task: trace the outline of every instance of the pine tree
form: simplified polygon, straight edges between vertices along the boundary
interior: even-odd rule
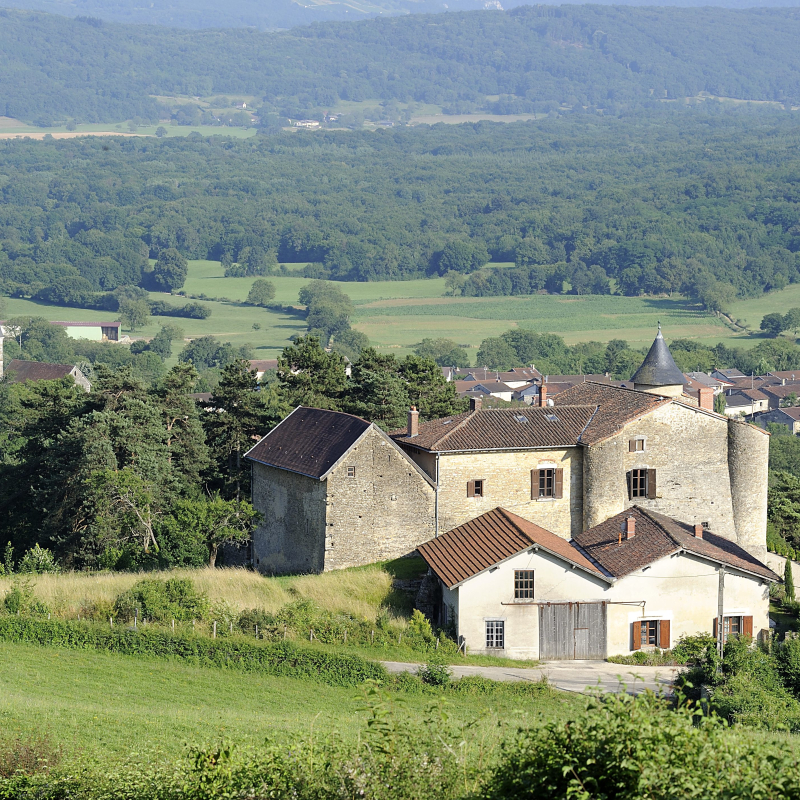
[[[793,581],[792,562],[790,558],[787,558],[785,563],[784,578],[785,595],[788,600],[795,600],[795,590]]]

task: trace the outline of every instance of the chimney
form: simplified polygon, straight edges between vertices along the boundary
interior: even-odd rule
[[[706,410],[713,411],[714,409],[714,391],[712,387],[701,386],[698,390],[699,398],[699,407]]]
[[[539,392],[539,406],[543,407],[547,406],[547,387],[543,384],[541,384]]]
[[[700,523],[696,523],[694,526],[694,536],[697,538],[702,539],[703,537],[704,526]]]
[[[481,410],[482,404],[482,397],[478,396],[470,397],[470,410],[472,412]]]
[[[408,419],[407,432],[407,437],[414,437],[418,436],[419,420],[419,413],[414,405],[412,406],[408,412],[407,419]]]
[[[635,524],[636,522],[635,517],[631,516],[625,520],[625,539],[632,539],[635,535]]]

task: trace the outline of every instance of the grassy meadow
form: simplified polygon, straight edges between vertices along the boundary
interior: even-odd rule
[[[356,309],[352,325],[366,334],[378,349],[406,355],[424,338],[449,337],[474,352],[485,338],[518,326],[561,335],[569,344],[591,340],[605,342],[619,337],[638,347],[650,345],[659,320],[668,339],[684,337],[706,344],[724,343],[748,347],[762,340],[756,333],[763,315],[772,311],[784,312],[800,304],[800,285],[732,304],[731,316],[751,330],[743,332],[719,318],[704,313],[681,297],[663,298],[608,296],[539,295],[528,296],[468,298],[445,297],[444,278],[338,284],[352,299]],[[165,323],[179,324],[188,339],[211,334],[223,341],[252,346],[256,358],[275,358],[305,326],[302,315],[248,306],[244,302],[254,278],[226,278],[219,261],[191,261],[189,275],[183,289],[188,295],[218,298],[206,301],[213,313],[207,320],[155,317],[133,336],[152,337]],[[22,299],[8,298],[6,316],[34,315],[56,320],[101,321],[114,316],[106,312],[60,307]],[[290,306],[298,304],[298,292],[309,280],[290,274],[269,277],[276,287],[275,304]],[[187,300],[151,292],[152,299],[165,299],[177,305]],[[305,264],[286,265],[290,273],[299,272]]]
[[[66,761],[79,757],[85,761],[148,761],[181,756],[187,744],[201,744],[232,740],[238,745],[262,743],[266,737],[319,736],[354,741],[367,718],[359,691],[303,680],[197,667],[151,658],[69,650],[0,642],[0,739],[46,735],[63,746]],[[567,693],[547,692],[530,699],[502,695],[448,696],[447,710],[453,720],[477,721],[487,739],[496,741],[504,731],[499,722],[512,727],[536,716],[562,717],[578,707],[582,700]],[[430,695],[402,694],[403,713],[422,719],[432,699]]]

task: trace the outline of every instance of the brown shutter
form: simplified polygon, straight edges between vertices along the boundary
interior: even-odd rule
[[[660,620],[659,641],[659,647],[662,649],[670,649],[670,620]]]
[[[656,499],[656,469],[648,469],[647,474],[647,499]]]
[[[554,469],[554,498],[559,499],[563,497],[563,469]]]
[[[467,497],[475,497],[475,481],[468,481],[467,488]]]
[[[629,452],[635,452],[636,448],[635,440],[630,438],[629,443]]]
[[[716,640],[718,637],[718,622],[719,618],[715,617],[713,621],[713,636]]]
[[[641,621],[637,621],[633,623],[633,650],[641,650]]]
[[[531,499],[535,499],[538,498],[539,480],[539,469],[531,470]]]
[[[753,616],[742,616],[742,635],[753,636]]]
[[[626,474],[627,485],[628,495],[629,500],[632,499],[632,471],[628,471]]]

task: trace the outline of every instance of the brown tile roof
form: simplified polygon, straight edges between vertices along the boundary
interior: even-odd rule
[[[418,551],[437,575],[448,587],[452,587],[506,559],[535,545],[598,576],[605,577],[579,550],[562,538],[502,508],[498,507],[442,535],[419,546]]]
[[[488,393],[511,393],[515,390],[503,382],[491,380],[474,382],[476,381],[455,380],[456,393],[477,392],[482,390]]]
[[[800,369],[794,369],[796,370],[776,371],[770,372],[769,375],[770,376],[782,379],[791,380],[795,380],[800,381]]]
[[[7,366],[5,370],[12,382],[19,383],[30,381],[57,380],[69,376],[76,368],[72,365],[47,363],[14,359]]]
[[[591,559],[616,578],[622,577],[682,549],[772,581],[780,580],[775,573],[736,544],[709,531],[704,531],[702,539],[693,536],[693,527],[661,514],[635,506],[576,536],[575,541],[588,555]],[[636,519],[634,538],[620,541],[620,533],[625,520],[629,515]]]
[[[785,385],[765,386],[760,389],[764,394],[783,399],[793,394],[800,396],[800,382],[790,382]]]
[[[581,443],[590,445],[601,441],[619,432],[626,424],[643,415],[649,413],[662,405],[670,403],[671,399],[640,391],[587,381],[557,395],[554,399],[554,409],[558,410],[564,405],[597,405],[597,411],[581,437]]]
[[[730,389],[726,391],[726,396],[729,397],[735,395],[740,395],[755,401],[768,399],[766,394],[758,389]],[[728,394],[729,391],[733,394]]]
[[[277,359],[266,359],[262,360],[254,359],[250,359],[249,361],[251,368],[259,372],[275,369],[277,368]]]
[[[394,431],[391,435],[396,442],[438,452],[449,452],[475,450],[500,450],[574,446],[578,444],[582,433],[595,411],[595,406],[547,407],[543,408],[533,406],[522,408],[496,409],[484,409],[467,412],[455,416],[420,423],[417,437],[408,437],[406,429]]]
[[[772,412],[768,412],[770,416],[778,412],[783,414],[795,421],[800,420],[800,407],[784,407],[786,408],[774,409]],[[763,418],[760,415],[758,418],[759,419]]]
[[[249,460],[316,478],[322,478],[355,443],[371,425],[366,420],[344,413],[300,406],[296,409],[268,434],[259,441],[245,456]]]

